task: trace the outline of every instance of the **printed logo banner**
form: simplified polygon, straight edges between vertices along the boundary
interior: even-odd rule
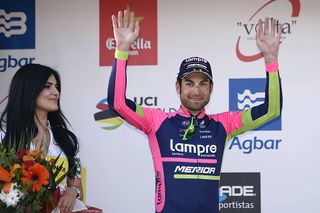
[[[0,49],[35,49],[35,0],[25,0],[21,1],[15,0],[1,0],[0,13]]]
[[[261,213],[261,204],[260,181],[260,173],[222,173],[221,176],[220,188],[219,199],[220,203],[219,204],[219,212],[224,213]]]
[[[123,123],[124,122],[122,118],[120,118],[118,114],[109,108],[107,98],[103,98],[96,106],[96,107],[99,111],[95,113],[94,112],[94,117],[95,121],[101,123],[102,127],[101,128],[105,130],[113,130],[121,126]]]
[[[231,111],[244,110],[258,105],[263,103],[265,98],[266,78],[256,79],[229,79],[229,110]],[[280,117],[254,130],[281,130],[281,115]]]
[[[109,108],[108,102],[107,98],[103,98],[105,99],[100,100],[96,106],[98,110],[95,114],[94,112],[94,120],[100,124],[102,129],[107,130],[112,130],[116,129],[121,126],[124,122],[124,120],[114,111]],[[158,102],[159,97],[157,96],[136,96],[131,99],[131,100],[137,104],[142,106],[145,107],[151,107],[156,108],[163,111],[163,112],[167,112],[170,113],[175,111],[177,110],[173,107],[164,107],[159,105]]]
[[[132,44],[129,54],[131,59],[128,61],[128,65],[157,65],[157,0],[119,0],[115,1],[111,0],[100,0],[100,66],[111,66],[113,62],[114,58],[114,53],[116,45],[115,40],[113,35],[113,31],[111,17],[114,14],[117,18],[118,11],[122,11],[126,10],[135,12],[135,19],[139,21],[140,27],[140,31],[138,39]]]
[[[257,30],[258,26],[258,18],[264,18],[259,15],[263,12],[266,11],[276,4],[280,0],[269,0],[264,2],[263,2],[259,8],[256,8],[253,14],[248,15],[248,20],[241,21],[237,21],[237,26],[242,29],[242,33],[238,37],[236,44],[236,54],[239,60],[246,62],[252,62],[260,59],[264,56],[259,52],[253,53],[247,53],[248,50],[245,48],[241,40],[255,40],[255,34]],[[286,39],[289,35],[291,35],[294,27],[297,23],[298,17],[299,19],[301,6],[300,0],[290,0],[286,2],[286,6],[291,9],[291,15],[288,20],[281,19],[276,22],[276,26],[278,29],[282,25],[281,37],[282,41]],[[278,17],[274,14],[281,14],[281,8],[276,8],[279,9],[274,11],[269,9],[269,17]]]

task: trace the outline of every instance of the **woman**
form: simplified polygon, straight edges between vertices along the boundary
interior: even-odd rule
[[[71,212],[73,208],[77,198],[82,199],[82,190],[79,161],[77,156],[79,145],[76,137],[67,127],[68,121],[61,111],[60,106],[60,99],[61,83],[59,75],[56,71],[48,67],[38,64],[29,64],[20,68],[13,77],[10,87],[8,98],[8,102],[0,118],[0,126],[5,135],[2,142],[5,146],[9,144],[9,140],[13,138],[18,141],[32,137],[30,148],[42,151],[43,155],[49,159],[54,158],[61,153],[59,160],[63,161],[65,171],[69,171],[68,177],[60,185],[61,196],[57,206],[62,212]]]

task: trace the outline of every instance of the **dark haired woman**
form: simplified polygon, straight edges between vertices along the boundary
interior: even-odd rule
[[[17,141],[21,141],[26,138],[34,136],[29,147],[32,149],[41,150],[44,156],[49,159],[54,158],[61,153],[59,160],[63,163],[65,172],[69,171],[68,177],[60,185],[61,196],[57,207],[63,212],[71,212],[75,204],[77,198],[82,199],[82,190],[78,152],[79,145],[76,136],[66,127],[69,123],[63,114],[60,107],[60,100],[61,82],[58,72],[48,67],[37,64],[29,64],[22,67],[17,71],[12,80],[9,91],[8,102],[0,118],[0,125],[1,129],[5,134],[2,142],[5,146],[8,145],[10,140],[14,138]]]

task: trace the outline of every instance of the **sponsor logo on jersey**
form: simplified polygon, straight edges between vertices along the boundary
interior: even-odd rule
[[[204,174],[208,175],[210,174],[214,174],[216,169],[215,167],[210,167],[190,166],[176,166],[174,173],[192,174]]]
[[[175,143],[173,139],[170,139],[170,150],[174,153],[179,153],[184,154],[182,153],[196,154],[200,157],[201,156],[212,155],[216,153],[217,151],[217,146],[213,144],[204,145],[200,144],[196,144],[180,143]]]

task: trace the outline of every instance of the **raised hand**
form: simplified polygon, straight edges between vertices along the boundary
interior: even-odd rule
[[[127,10],[125,10],[123,16],[121,11],[118,12],[118,18],[116,18],[113,14],[112,17],[112,21],[113,27],[114,37],[116,41],[116,49],[124,52],[128,52],[132,43],[138,38],[139,32],[139,22],[135,21],[135,17],[134,12],[131,12],[130,16],[130,18]]]
[[[256,34],[256,43],[264,57],[266,63],[270,63],[277,62],[278,58],[278,54],[280,42],[281,31],[282,31],[281,27],[277,26],[276,21],[274,18],[268,19],[270,18],[265,18],[265,23],[263,24],[261,19],[259,19],[258,30]],[[271,21],[271,29],[269,29],[269,21]]]

